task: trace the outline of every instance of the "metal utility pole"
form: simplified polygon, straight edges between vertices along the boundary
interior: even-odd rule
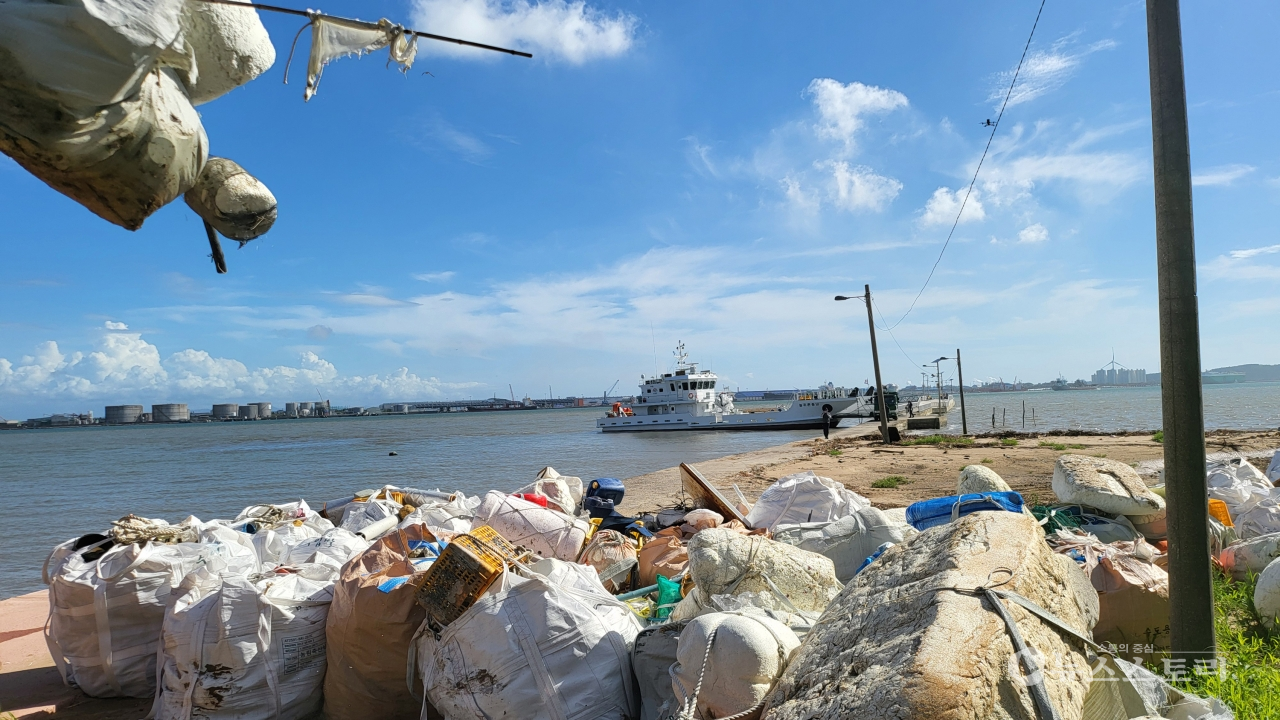
[[[871,292],[868,284],[864,286],[865,292],[864,298],[867,308],[871,346],[875,376],[879,416],[882,435],[882,442],[888,444],[890,440],[887,417],[887,413],[884,395],[884,387],[882,381],[875,332],[874,317],[873,319]],[[852,298],[845,296],[835,296],[835,301],[844,301]]]
[[[960,402],[962,418],[962,434],[967,436],[967,419],[966,415],[964,394],[963,387],[963,375],[962,371],[960,350],[958,347],[956,353]]]
[[[1186,660],[1209,657],[1216,652],[1211,568],[1208,547],[1206,474],[1190,160],[1179,0],[1146,0],[1152,119],[1161,363],[1161,383],[1170,580],[1170,639],[1173,656]]]

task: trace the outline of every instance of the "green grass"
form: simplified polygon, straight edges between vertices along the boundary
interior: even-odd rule
[[[966,446],[974,444],[973,438],[964,436],[936,435],[928,435],[930,436],[913,437],[902,440],[901,445],[923,445],[956,446]]]
[[[1211,695],[1220,699],[1233,709],[1237,720],[1259,720],[1280,718],[1280,631],[1270,632],[1262,625],[1252,603],[1254,581],[1236,582],[1220,571],[1214,572],[1215,629],[1219,655],[1225,660],[1225,672],[1220,674],[1190,675],[1188,679],[1175,683],[1181,689],[1203,696]]]
[[[903,476],[897,475],[891,475],[871,483],[873,488],[886,489],[896,488],[911,481]]]
[[[1040,441],[1038,444],[1039,447],[1046,447],[1058,451],[1066,450],[1069,447],[1065,444],[1046,441]]]
[[[993,460],[989,458],[983,458],[980,462],[984,464],[990,464],[994,461]]]
[[[1008,446],[1018,446],[1018,440],[1014,438],[1002,438],[1001,441],[1001,445]]]
[[[1157,443],[1163,443],[1164,437],[1163,429],[1159,431],[1156,431],[1152,437],[1152,440]]]
[[[1077,443],[1066,444],[1066,447],[1073,449],[1086,449],[1088,445]]]
[[[1108,454],[1104,453],[1097,453],[1099,454],[1095,454],[1092,456],[1099,458],[1106,458]]]
[[[833,456],[838,456],[842,455],[842,451],[839,449],[833,449],[828,451],[828,455]]]

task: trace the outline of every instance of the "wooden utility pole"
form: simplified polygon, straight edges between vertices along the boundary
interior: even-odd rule
[[[1215,652],[1213,596],[1207,522],[1208,517],[1202,395],[1189,141],[1179,0],[1146,0],[1152,120],[1161,362],[1161,384],[1170,581],[1170,642],[1174,656],[1185,661],[1212,657]]]
[[[962,419],[962,434],[967,436],[967,420],[965,408],[965,403],[963,385],[963,378],[960,349],[957,347],[956,354],[957,367],[958,373],[959,391]]]
[[[882,440],[886,444],[890,442],[884,387],[882,382],[875,331],[875,327],[872,310],[872,298],[869,283],[865,287],[865,300],[867,309],[874,370],[877,388],[877,394]]]

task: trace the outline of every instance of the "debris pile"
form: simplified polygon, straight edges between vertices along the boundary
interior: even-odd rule
[[[500,717],[786,720],[819,717],[868,717],[1181,718],[1223,720],[1232,714],[1220,702],[1184,695],[1144,668],[1168,648],[1168,595],[1161,487],[1148,488],[1128,466],[1068,454],[1057,461],[1053,485],[1059,503],[1028,508],[996,473],[977,465],[961,471],[955,496],[921,501],[900,514],[883,512],[841,484],[808,472],[778,479],[755,503],[731,503],[690,465],[680,467],[688,504],[633,518],[620,513],[626,490],[618,480],[565,477],[548,467],[515,494],[493,490],[481,496],[394,486],[358,491],[315,510],[304,501],[251,505],[231,520],[122,518],[108,532],[71,539],[52,550],[46,569],[51,611],[49,646],[64,680],[95,697],[153,697],[155,718],[360,717],[473,719]],[[1260,612],[1280,615],[1280,528],[1268,534],[1260,508],[1280,491],[1262,488],[1257,470],[1240,462],[1210,469],[1220,563],[1237,576],[1260,573],[1255,604]],[[1233,518],[1251,513],[1256,523],[1244,531]]]

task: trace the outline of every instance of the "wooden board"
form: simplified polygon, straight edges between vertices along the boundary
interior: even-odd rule
[[[685,493],[689,495],[695,508],[702,508],[709,509],[723,516],[726,520],[737,519],[750,529],[745,517],[736,509],[734,505],[706,480],[704,476],[691,465],[683,463],[680,466],[681,483]]]

